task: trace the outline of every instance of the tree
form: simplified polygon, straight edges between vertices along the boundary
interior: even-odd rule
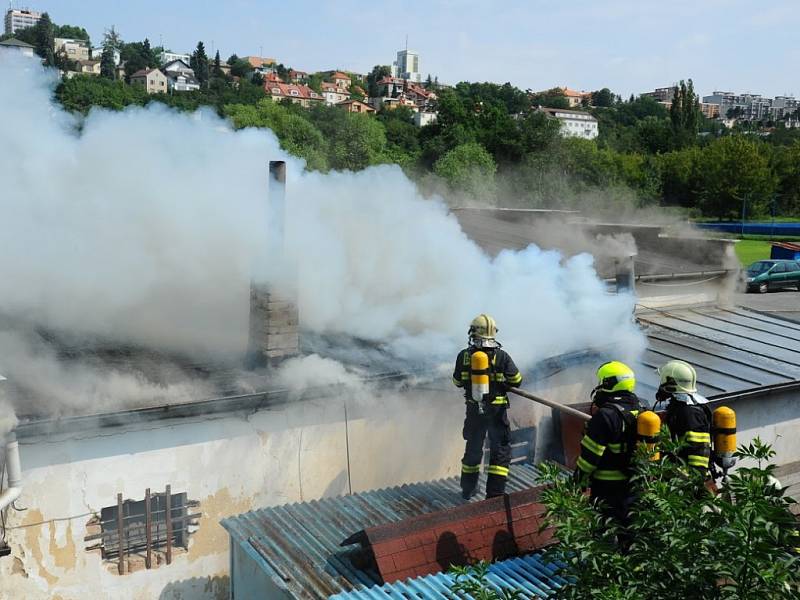
[[[532,105],[554,108],[566,109],[570,108],[569,102],[561,88],[552,88],[552,89],[541,92],[531,94],[531,101]]]
[[[591,102],[593,106],[598,107],[606,107],[604,108],[612,107],[614,103],[614,94],[607,88],[601,88],[603,89],[591,93]]]
[[[115,61],[114,50],[109,46],[104,46],[101,56],[101,71],[100,76],[109,79],[115,79],[116,64]]]
[[[384,65],[376,65],[367,76],[367,93],[369,98],[380,97],[380,90],[378,86],[378,82],[385,77],[391,76],[391,67]]]
[[[35,42],[35,53],[43,59],[43,63],[47,66],[54,66],[56,62],[54,51],[54,29],[48,13],[44,12],[35,26],[35,31],[36,35]]]
[[[715,140],[702,150],[698,157],[695,182],[698,206],[705,215],[721,218],[740,218],[744,204],[747,216],[763,216],[767,214],[769,205],[776,190],[777,180],[771,168],[769,148],[764,143],[742,135],[732,135]]]
[[[693,89],[693,83],[690,78],[687,83],[682,80],[675,88],[672,103],[670,109],[670,118],[675,139],[675,146],[679,148],[696,143],[700,118],[700,112],[698,98]]]
[[[87,31],[82,27],[70,25],[58,25],[54,24],[54,37],[76,39],[81,40],[85,40],[91,48],[91,44],[90,37]]]
[[[121,81],[112,81],[105,78],[86,75],[77,75],[61,82],[56,89],[56,97],[67,110],[86,113],[93,105],[115,110],[120,110],[130,105],[143,105],[148,102],[149,98],[143,87],[126,85]]]
[[[269,99],[263,99],[254,106],[238,104],[225,106],[225,115],[230,118],[236,128],[251,127],[266,127],[272,130],[278,138],[283,149],[306,160],[308,169],[327,170],[327,163],[326,154],[327,146],[321,132],[311,123],[306,119],[291,112],[292,109]]]
[[[223,77],[224,74],[221,68],[221,61],[219,52],[217,49],[215,56],[213,66],[213,77]]]
[[[570,582],[554,594],[559,599],[636,599],[663,600],[679,598],[703,600],[751,600],[793,598],[800,594],[800,570],[798,566],[798,523],[788,509],[793,502],[771,481],[776,466],[764,464],[774,456],[774,450],[757,440],[738,449],[736,457],[747,462],[730,475],[718,495],[707,492],[701,475],[675,458],[680,445],[661,435],[662,460],[652,461],[643,448],[637,452],[632,483],[638,499],[631,513],[627,534],[633,541],[623,554],[617,546],[621,527],[615,521],[606,519],[588,497],[555,465],[546,465],[543,479],[548,485],[540,499],[545,504],[547,522],[554,527],[559,544],[548,551],[548,558],[561,566],[559,575]]]
[[[196,48],[191,57],[190,61],[190,65],[193,70],[198,81],[200,82],[201,86],[205,86],[209,79],[209,61],[205,51],[204,45],[202,41],[199,41]]]
[[[472,142],[457,146],[448,152],[434,164],[434,173],[446,180],[452,189],[465,192],[479,198],[485,199],[492,196],[494,192],[494,178],[497,167],[494,160],[484,147],[477,143]]]

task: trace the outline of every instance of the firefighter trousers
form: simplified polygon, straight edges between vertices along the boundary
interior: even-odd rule
[[[462,459],[461,487],[465,495],[473,493],[477,488],[483,454],[484,441],[488,432],[490,444],[490,455],[486,491],[486,498],[504,495],[511,455],[511,443],[510,426],[507,414],[507,405],[498,405],[484,404],[484,414],[479,414],[477,402],[469,401],[466,404],[466,416],[463,428],[463,437],[466,443],[464,455]]]

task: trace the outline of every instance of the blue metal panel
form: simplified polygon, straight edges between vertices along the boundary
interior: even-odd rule
[[[231,546],[241,546],[243,552],[234,553],[234,560],[251,562],[245,567],[234,564],[232,572],[251,573],[256,569],[266,574],[279,588],[286,589],[291,597],[323,599],[340,592],[377,586],[382,582],[375,571],[358,569],[350,560],[359,547],[341,547],[341,542],[362,529],[465,504],[457,477],[428,483],[411,484],[345,496],[258,510],[222,520],[222,524],[231,536]],[[509,491],[519,491],[537,486],[538,472],[533,465],[513,465],[508,484]],[[406,598],[377,591],[378,598]],[[493,585],[504,585],[499,578]],[[543,567],[536,572],[547,573]],[[445,584],[431,584],[440,587]]]
[[[486,584],[497,591],[508,590],[517,590],[526,598],[545,598],[550,596],[567,582],[556,574],[556,568],[554,564],[544,562],[541,553],[495,563],[490,566],[486,580]],[[456,578],[447,572],[422,577],[369,588],[340,593],[330,597],[330,600],[450,600],[454,597],[450,590]]]

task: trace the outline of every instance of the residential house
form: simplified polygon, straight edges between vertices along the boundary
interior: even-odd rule
[[[308,72],[298,71],[290,68],[288,75],[289,82],[294,83],[307,83],[309,76]]]
[[[35,46],[14,38],[11,38],[0,42],[0,48],[16,52],[24,56],[33,57],[35,52]]]
[[[367,114],[376,113],[375,109],[366,103],[355,99],[348,99],[337,104],[337,106],[345,109],[351,113],[358,113]]]
[[[314,104],[324,100],[323,96],[319,94],[306,85],[290,84],[279,82],[271,82],[265,81],[264,86],[266,93],[275,101],[287,99],[304,107],[307,108]]]
[[[564,109],[557,109],[540,107],[538,110],[544,113],[551,118],[557,119],[561,124],[560,132],[563,137],[576,137],[586,139],[593,139],[597,138],[599,134],[598,121],[594,116],[587,112]]]
[[[104,47],[100,46],[91,49],[91,58],[94,60],[101,60]],[[113,49],[113,58],[115,66],[118,66],[121,62],[121,55],[118,49]]]
[[[183,60],[186,64],[190,64],[191,60],[191,54],[176,53],[167,51],[163,51],[159,56],[159,60],[161,65],[165,65],[176,60]]]
[[[352,82],[351,77],[347,74],[340,71],[334,71],[329,74],[327,78],[331,81],[338,87],[345,90],[348,90]]]
[[[557,87],[552,89],[560,91],[566,99],[570,108],[581,107],[584,103],[591,104],[592,98],[591,92],[577,91],[569,88],[565,86],[566,87]],[[545,94],[551,90],[542,90],[536,94]]]
[[[247,56],[243,58],[252,66],[255,71],[265,75],[273,73],[276,62],[274,58],[261,57],[255,56]]]
[[[79,74],[94,75],[101,75],[101,61],[97,60],[77,60],[75,67],[75,72]]]
[[[162,93],[166,93],[168,89],[168,78],[162,71],[156,68],[146,68],[138,71],[131,75],[130,80],[130,85],[139,85],[144,86],[148,94]]]
[[[84,40],[65,38],[54,38],[54,52],[70,60],[77,61],[85,61],[91,59],[88,41]]]
[[[417,84],[410,81],[392,77],[385,77],[377,83],[380,94],[383,98],[396,98],[402,95],[408,100],[412,101],[412,105],[420,109],[424,109],[428,107],[430,103],[438,98],[434,91],[428,90]]]
[[[401,106],[406,106],[415,112],[419,110],[415,101],[409,98],[405,94],[401,94],[396,97],[381,96],[374,98],[369,98],[368,103],[377,110],[392,110]]]
[[[167,63],[163,64],[161,68],[163,72],[169,76],[169,74],[181,73],[193,76],[195,75],[194,70],[190,66],[189,62],[180,59],[176,59]]]
[[[225,62],[220,62],[220,67],[219,67],[221,71],[224,76],[230,76],[231,70],[231,65]],[[213,62],[211,66],[213,70]]]
[[[323,82],[321,85],[321,89],[322,95],[325,101],[326,105],[330,106],[337,105],[349,99],[350,95],[345,89],[338,87],[335,83]]]
[[[42,13],[26,9],[21,10],[9,8],[5,15],[4,24],[4,34],[13,34],[19,30],[35,26],[42,17]]]

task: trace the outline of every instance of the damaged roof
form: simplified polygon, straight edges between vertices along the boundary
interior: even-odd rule
[[[359,544],[342,547],[342,542],[354,533],[367,528],[394,522],[464,504],[458,478],[454,477],[433,482],[413,484],[344,496],[257,510],[224,519],[220,523],[231,535],[231,543],[240,545],[244,551],[277,586],[294,598],[326,599],[335,594],[356,590],[366,590],[382,583],[377,571],[357,569],[351,561],[359,552]],[[509,492],[525,490],[535,486],[539,477],[538,468],[529,464],[520,464],[512,468],[507,487]],[[528,573],[530,582],[544,589],[557,587],[559,583],[551,578],[552,570]]]

